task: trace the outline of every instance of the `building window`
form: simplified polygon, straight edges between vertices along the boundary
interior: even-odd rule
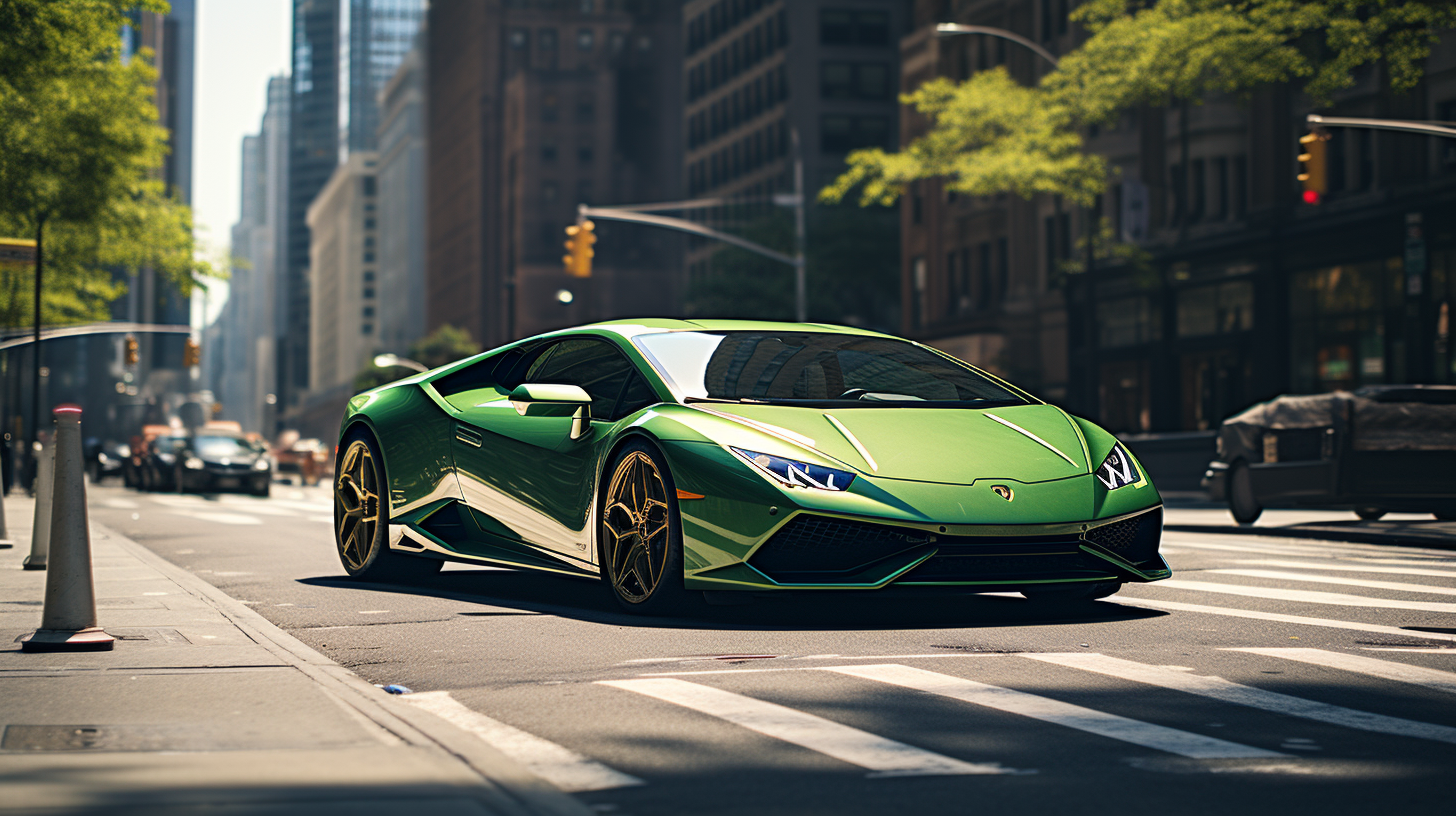
[[[558,149],[554,143],[548,142],[543,142],[541,146],[541,160],[546,163],[554,162],[557,158]]]
[[[593,197],[593,182],[589,179],[582,179],[577,182],[577,199],[578,203],[589,203]]]
[[[371,250],[363,252],[363,263],[373,263],[375,260],[375,253]]]
[[[542,187],[542,200],[546,203],[553,203],[558,199],[559,193],[559,188],[557,182],[549,180],[543,182]]]
[[[889,14],[883,11],[859,11],[844,9],[823,9],[820,13],[820,42],[825,45],[844,45],[883,46],[889,43]]]
[[[1005,301],[1009,292],[1009,240],[1005,237],[999,237],[996,242],[996,295],[1001,301]]]
[[[372,334],[373,330],[373,325],[369,323],[364,323],[361,328],[361,333],[367,335]]]
[[[542,121],[547,123],[556,122],[558,118],[559,106],[559,99],[555,93],[548,93],[542,99]]]
[[[371,197],[375,196],[377,187],[375,177],[371,176],[365,176],[362,180],[363,195],[367,197]]]
[[[529,44],[529,33],[527,29],[521,28],[516,28],[511,30],[508,39],[509,47],[513,50],[525,50]]]
[[[366,299],[371,299],[375,297],[375,289],[371,287],[365,287],[363,290],[363,297]]]
[[[589,16],[593,14],[595,4],[594,0],[580,0],[579,5],[580,14],[584,16]]]
[[[917,256],[912,261],[912,276],[913,294],[911,300],[911,308],[910,322],[913,327],[920,327],[924,325],[925,321],[927,278],[926,262],[924,256]]]
[[[887,147],[890,135],[890,121],[888,116],[863,116],[827,115],[821,118],[821,151],[828,153],[843,153],[857,149],[875,147]]]
[[[375,275],[374,271],[370,270],[366,270],[363,274],[363,279],[365,283],[373,283],[375,280]]]
[[[578,161],[582,164],[591,164],[594,159],[594,151],[592,145],[581,145],[578,149]]]
[[[861,100],[883,100],[889,96],[889,67],[883,63],[824,62],[821,66],[821,95],[823,99],[836,100],[856,99]]]
[[[376,227],[376,220],[371,217],[365,219],[364,226],[366,230],[374,230]]]
[[[584,52],[591,51],[594,46],[594,30],[590,28],[582,28],[578,30],[576,40],[578,50]]]
[[[1205,214],[1206,190],[1206,162],[1202,159],[1195,159],[1190,162],[1190,180],[1191,198],[1189,204],[1189,223],[1195,223],[1201,220]]]
[[[375,310],[373,306],[364,306],[362,311],[364,318],[373,318],[375,314]]]
[[[578,99],[576,107],[576,118],[578,122],[586,123],[594,120],[595,112],[595,107],[594,100],[590,97],[583,96]]]
[[[1222,221],[1227,219],[1229,215],[1229,196],[1230,192],[1228,170],[1228,159],[1224,157],[1219,157],[1213,160],[1214,188],[1216,199],[1216,205],[1211,216],[1216,220]]]
[[[557,30],[548,28],[539,30],[537,40],[542,51],[554,51],[557,47]]]
[[[1183,290],[1177,295],[1177,333],[1179,337],[1195,337],[1251,330],[1253,325],[1253,309],[1254,295],[1252,281],[1236,281],[1216,285]]]

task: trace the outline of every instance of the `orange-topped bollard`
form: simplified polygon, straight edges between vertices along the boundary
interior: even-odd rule
[[[84,466],[80,426],[81,407],[63,404],[54,410],[56,425],[54,445],[55,455],[50,528],[50,543],[41,629],[21,639],[24,651],[110,650],[115,640],[98,626],[85,493]]]

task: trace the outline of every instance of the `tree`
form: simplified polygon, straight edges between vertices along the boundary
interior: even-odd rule
[[[38,275],[47,295],[40,321],[63,322],[103,318],[111,301],[123,290],[113,282],[111,269],[153,268],[187,294],[198,275],[219,275],[209,263],[194,258],[191,213],[157,178],[167,149],[167,132],[160,126],[154,101],[156,74],[147,51],[124,63],[120,57],[120,32],[130,8],[164,13],[168,6],[159,0],[0,0],[0,232],[36,237]],[[25,273],[18,273],[0,287],[0,311],[13,326],[20,323]]]
[[[973,195],[1013,192],[1024,197],[1054,192],[1086,206],[1105,188],[1110,173],[1102,157],[1084,152],[1082,132],[1090,126],[1110,124],[1122,111],[1144,104],[1199,103],[1213,94],[1243,94],[1274,83],[1298,82],[1316,105],[1327,105],[1334,93],[1353,84],[1353,69],[1383,60],[1394,91],[1410,90],[1420,80],[1423,62],[1441,31],[1456,27],[1456,5],[1446,0],[1087,0],[1073,14],[1090,36],[1034,87],[1021,86],[1002,68],[980,72],[959,84],[940,77],[901,98],[932,122],[929,130],[896,154],[873,148],[850,154],[848,170],[820,193],[822,201],[840,202],[857,189],[861,206],[892,203],[910,181],[941,176],[950,190]]]
[[[412,343],[406,356],[431,368],[436,368],[479,353],[483,349],[471,337],[467,330],[446,323],[430,334]],[[378,367],[371,364],[356,375],[353,385],[357,391],[365,391],[418,373],[405,366]]]

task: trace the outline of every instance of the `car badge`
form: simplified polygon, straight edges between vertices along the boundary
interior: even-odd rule
[[[1004,485],[993,485],[991,488],[994,493],[1008,502],[1014,500],[1014,491],[1010,488]]]

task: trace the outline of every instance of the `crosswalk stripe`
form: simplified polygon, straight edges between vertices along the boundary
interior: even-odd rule
[[[987,763],[969,763],[872,734],[804,712],[708,686],[671,678],[649,678],[597,682],[668,702],[733,723],[756,732],[815,751],[871,771],[873,777],[932,775],[1005,774],[1025,772]]]
[[[1239,569],[1217,569],[1208,571],[1217,574],[1278,580],[1288,580],[1319,583],[1417,593],[1445,595],[1456,595],[1456,588],[1398,582],[1394,582],[1290,572],[1277,570]]]
[[[1309,648],[1277,648],[1228,648],[1227,651],[1237,651],[1270,656],[1326,667],[1368,675],[1388,680],[1413,684],[1449,693],[1456,693],[1456,673],[1362,656]]]
[[[1380,557],[1382,545],[1344,545],[1332,542],[1322,542],[1317,545],[1308,545],[1270,542],[1266,544],[1255,542],[1241,536],[1234,541],[1210,541],[1203,537],[1197,539],[1179,538],[1174,535],[1164,537],[1164,542],[1173,546],[1204,550],[1259,553],[1268,555],[1327,558],[1333,556],[1350,559],[1368,559],[1372,561],[1395,560],[1398,564],[1413,559],[1428,558],[1449,563],[1449,553],[1406,547],[1407,557],[1400,559],[1388,559]]]
[[[260,520],[254,516],[227,512],[199,510],[195,511],[181,510],[170,510],[171,513],[209,522],[230,525],[256,525],[261,524]]]
[[[1388,609],[1401,609],[1445,613],[1456,613],[1456,603],[1381,599],[1361,596],[1313,591],[1263,587],[1174,579],[1169,579],[1148,586],[1160,588],[1229,594],[1268,599],[1343,606]]]
[[[1312,561],[1298,561],[1274,559],[1244,559],[1236,562],[1243,564],[1329,571],[1374,573],[1456,578],[1456,569],[1433,569],[1410,566],[1406,567],[1382,566],[1370,564],[1356,564]]]
[[[1211,606],[1164,600],[1134,597],[1123,594],[1115,597],[1118,604],[1173,611],[1210,614],[1292,624],[1369,632],[1401,637],[1456,642],[1456,635],[1445,633],[1402,629],[1398,627],[1349,621],[1301,616],[1229,607]]]
[[[1286,756],[1279,753],[1128,718],[1024,692],[897,664],[831,667],[826,670],[921,691],[999,710],[1191,758],[1262,758]]]
[[[642,780],[589,759],[567,748],[490,718],[463,705],[446,691],[407,694],[400,699],[432,713],[475,735],[501,752],[521,763],[530,771],[566,792],[582,792],[612,789],[646,784]]]
[[[1238,684],[1219,677],[1198,675],[1164,667],[1139,663],[1096,653],[1022,653],[1022,657],[1201,696],[1233,704],[1370,732],[1456,743],[1456,728],[1371,713]],[[1279,650],[1244,649],[1240,651],[1260,653]],[[1374,663],[1387,663],[1371,658],[1363,658]]]

